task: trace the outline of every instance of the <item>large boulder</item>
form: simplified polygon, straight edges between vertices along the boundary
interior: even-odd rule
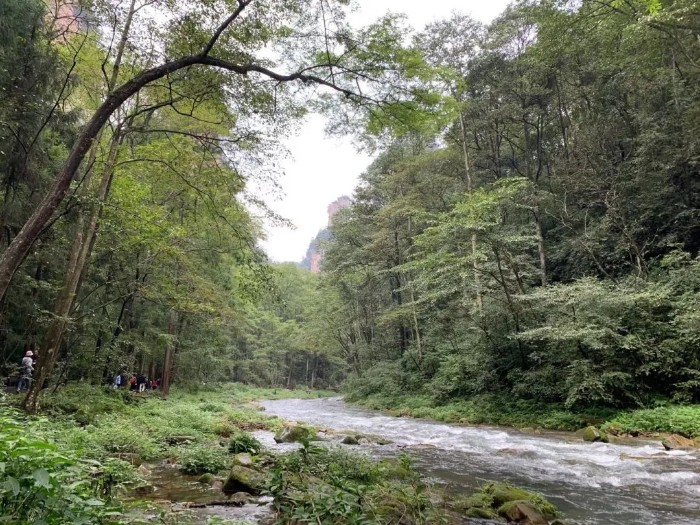
[[[555,506],[538,493],[531,492],[521,488],[515,487],[505,483],[491,483],[484,486],[481,491],[475,494],[471,498],[472,502],[477,506],[485,507],[489,506],[503,516],[505,511],[513,505],[506,505],[514,502],[523,503],[535,510],[547,520],[551,520],[557,517],[558,512]]]
[[[598,442],[598,441],[606,443],[609,441],[607,434],[594,426],[588,426],[581,431],[581,434],[584,441],[591,442]]]
[[[311,439],[312,433],[309,428],[299,425],[291,425],[283,428],[275,434],[274,439],[276,443],[288,443],[299,442]]]
[[[225,494],[234,494],[240,492],[246,492],[255,495],[259,495],[265,487],[267,483],[267,478],[264,474],[249,468],[235,464],[232,468],[224,484],[222,489]]]
[[[510,501],[503,504],[498,510],[498,514],[512,522],[516,522],[520,525],[549,525],[548,521],[539,510],[532,505],[525,501]]]
[[[674,434],[669,436],[662,440],[663,447],[667,450],[685,450],[689,449],[696,448],[695,442],[692,440],[679,435]]]

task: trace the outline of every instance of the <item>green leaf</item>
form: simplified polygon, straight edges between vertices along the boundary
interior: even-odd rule
[[[35,481],[36,485],[45,488],[50,488],[51,485],[50,480],[50,476],[48,472],[44,469],[37,469],[32,473],[32,477]]]
[[[15,496],[20,493],[20,485],[17,479],[12,477],[8,477],[6,481],[1,485],[4,489],[10,492]]]

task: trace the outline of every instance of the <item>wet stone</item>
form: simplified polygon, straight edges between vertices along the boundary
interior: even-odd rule
[[[696,448],[695,442],[692,440],[679,435],[674,434],[669,436],[662,440],[662,446],[667,450],[685,450],[689,449]]]
[[[252,467],[254,463],[253,459],[251,455],[247,453],[239,453],[234,456],[233,461],[233,465],[239,465],[245,467]]]

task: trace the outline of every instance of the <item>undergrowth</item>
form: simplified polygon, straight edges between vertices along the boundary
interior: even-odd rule
[[[431,419],[448,423],[498,425],[520,428],[533,427],[555,430],[563,430],[574,431],[590,424],[598,424],[617,415],[620,411],[608,409],[591,410],[584,412],[574,412],[565,410],[559,405],[551,405],[523,400],[508,400],[496,397],[485,396],[439,403],[429,396],[413,395],[391,396],[375,394],[365,398],[350,394],[346,399],[351,402],[373,409],[386,410],[394,416],[407,416]]]

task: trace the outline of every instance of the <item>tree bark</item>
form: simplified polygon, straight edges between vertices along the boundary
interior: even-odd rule
[[[483,310],[483,301],[479,271],[477,259],[477,235],[474,231],[471,236],[472,264],[475,286],[476,304],[480,315]],[[466,127],[464,119],[464,114],[460,110],[460,126],[462,142],[462,149],[465,172],[467,189],[467,193],[471,194],[473,190],[473,185],[469,160],[469,153],[467,144]]]
[[[25,400],[23,406],[26,411],[33,413],[38,409],[38,403],[41,389],[52,372],[59,354],[64,333],[77,296],[87,262],[91,254],[102,211],[102,206],[109,190],[117,158],[120,137],[118,133],[112,139],[112,143],[107,161],[97,194],[97,203],[86,226],[84,214],[80,214],[65,276],[63,286],[55,305],[52,320],[47,331],[38,364],[35,379]]]
[[[166,349],[163,364],[163,371],[161,379],[161,394],[164,398],[168,396],[171,383],[172,373],[176,343],[178,320],[178,313],[174,308],[170,310],[168,326],[168,333],[170,337]]]

